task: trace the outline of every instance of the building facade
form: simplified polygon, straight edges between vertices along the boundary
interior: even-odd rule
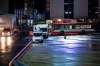
[[[45,17],[46,19],[50,19],[50,0],[46,0],[46,1],[45,5],[46,3],[45,8]]]
[[[100,0],[98,0],[98,12],[99,22],[100,20]]]
[[[49,11],[47,10],[48,14],[50,13],[49,17],[50,15],[50,19],[55,18],[71,19],[75,18],[76,19],[80,18],[81,19],[89,18],[90,19],[98,18],[100,12],[98,11],[100,11],[99,6],[99,2],[100,4],[99,0],[49,0],[49,5],[48,3],[45,5],[48,5],[49,7],[46,6],[47,9],[49,8]]]
[[[99,0],[88,0],[88,18],[93,18],[91,19],[96,18],[98,18],[99,9],[98,11],[99,5]]]

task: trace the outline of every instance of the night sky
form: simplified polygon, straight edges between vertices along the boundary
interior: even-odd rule
[[[14,9],[23,9],[24,8],[24,0],[0,0],[0,4],[1,5],[0,8],[2,8],[2,9],[0,10],[0,13],[7,13],[7,12],[11,14],[13,14],[14,13]],[[44,13],[45,12],[45,2],[46,0],[34,0],[34,6],[33,6],[35,9],[37,9],[39,13]],[[30,1],[33,1],[33,0],[30,0]],[[2,6],[5,6],[2,8]],[[29,1],[29,0],[28,0]],[[2,9],[3,9],[3,10]]]
[[[42,13],[45,12],[45,0],[34,0],[34,8],[38,10],[38,12]]]
[[[24,7],[24,0],[9,0],[8,5],[9,3],[9,13],[14,13],[14,9],[23,9]]]

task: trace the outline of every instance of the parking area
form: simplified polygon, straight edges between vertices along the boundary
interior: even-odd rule
[[[99,39],[100,41],[100,36],[67,36],[65,40],[63,36],[51,36],[42,43],[31,43],[27,50],[19,57],[18,57],[17,61],[21,64],[31,66],[100,66],[100,43]]]

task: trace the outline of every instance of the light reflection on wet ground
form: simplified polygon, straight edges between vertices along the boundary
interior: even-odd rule
[[[9,37],[3,37],[5,36],[1,37],[0,35],[0,66],[9,66],[9,62],[14,58],[17,53],[18,53],[27,45],[28,41],[24,39],[24,35],[23,37],[18,36],[18,34],[13,35],[15,36]],[[19,39],[19,37],[20,37],[20,38]]]
[[[30,66],[100,66],[100,35],[99,37],[97,36],[67,36],[65,40],[63,36],[53,36],[55,37],[50,37],[46,40],[45,40],[43,44],[32,44],[29,50],[27,50],[27,52],[19,59],[21,62],[25,63]]]
[[[11,49],[12,45],[12,41],[11,37],[0,37],[0,52],[2,53],[9,52]]]

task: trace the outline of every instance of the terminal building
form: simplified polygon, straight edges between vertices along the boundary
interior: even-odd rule
[[[75,18],[74,19],[80,18],[82,19],[85,18],[83,19],[87,18],[92,19],[96,18],[100,18],[99,13],[100,15],[100,8],[99,10],[100,4],[99,5],[100,1],[98,0],[47,0],[46,3],[46,17],[47,19],[51,18],[49,19],[56,18],[71,19]]]
[[[94,33],[96,30],[96,32],[98,31],[100,27],[96,27],[100,25],[100,23],[98,22],[100,18],[100,1],[98,0],[46,0],[46,19],[50,19],[51,21],[52,25],[53,23],[52,28],[52,34],[55,35],[59,35],[61,30],[62,30],[66,33],[64,34],[80,34],[81,31],[85,30],[87,34]],[[46,23],[50,22],[50,21],[46,21]]]
[[[44,0],[38,1],[40,0],[34,0],[34,5],[32,2],[33,0],[28,0],[28,4],[29,3],[30,3],[34,6],[31,6],[31,8],[39,9],[38,10],[38,12],[41,11],[45,13],[45,19],[59,18],[66,19],[88,19],[86,18],[92,19],[96,18],[97,19],[99,18],[100,20],[100,0]],[[25,13],[25,1],[27,1],[27,0],[0,0],[0,14],[16,14],[17,18],[20,19],[22,18]],[[33,13],[32,9],[31,12],[30,16],[33,18],[34,16],[32,13]],[[29,7],[30,9],[30,5]],[[31,16],[33,15],[33,17]]]

